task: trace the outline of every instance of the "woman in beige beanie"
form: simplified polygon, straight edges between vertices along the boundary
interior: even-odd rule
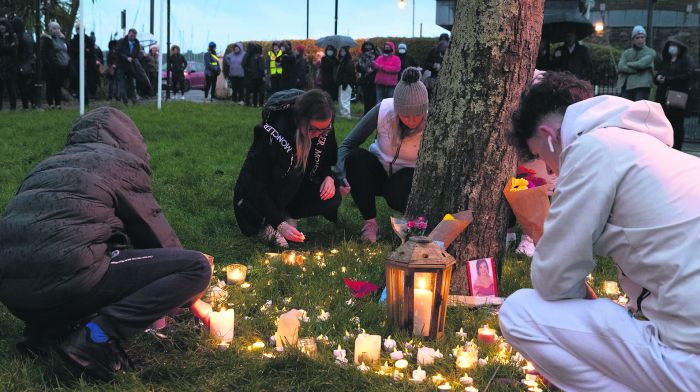
[[[336,169],[337,175],[344,185],[340,187],[342,195],[350,192],[365,221],[362,231],[362,239],[376,243],[378,227],[376,220],[376,196],[383,196],[391,208],[401,212],[405,211],[428,111],[428,93],[426,87],[420,80],[420,69],[411,66],[403,72],[392,98],[384,99],[364,116],[339,147]],[[377,132],[375,141],[371,144],[368,151],[359,147],[372,135],[376,128]]]

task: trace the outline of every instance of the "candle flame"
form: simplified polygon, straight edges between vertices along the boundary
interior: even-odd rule
[[[418,288],[420,289],[424,289],[426,288],[426,284],[425,279],[419,279],[418,282]]]

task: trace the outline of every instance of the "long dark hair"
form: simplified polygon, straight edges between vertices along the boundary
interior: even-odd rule
[[[297,160],[296,165],[297,168],[301,167],[303,171],[306,171],[308,158],[311,147],[311,139],[308,132],[310,120],[323,120],[334,117],[334,104],[332,99],[328,93],[319,89],[313,89],[298,97],[293,107],[294,118],[297,127],[296,136],[296,156]]]

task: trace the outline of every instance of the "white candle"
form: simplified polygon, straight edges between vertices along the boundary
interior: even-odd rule
[[[403,379],[404,374],[398,370],[394,370],[393,377],[394,381],[398,381],[402,379]]]
[[[408,361],[404,359],[399,359],[401,360],[396,361],[394,365],[397,369],[401,369],[402,370],[408,367]]]
[[[617,282],[613,281],[604,281],[603,284],[603,289],[606,295],[619,295],[620,293],[619,287]]]
[[[411,380],[418,383],[424,381],[427,376],[425,371],[421,369],[420,364],[417,369],[412,372],[412,378]]]
[[[461,349],[457,351],[456,360],[456,367],[463,370],[468,369],[472,369],[477,365],[478,361],[478,351],[470,348],[466,350],[461,350]]]
[[[212,311],[210,314],[210,332],[212,336],[214,336],[217,341],[225,343],[229,343],[233,340],[234,332],[234,319],[235,317],[233,309],[225,309],[225,308],[220,311]]]
[[[341,345],[339,343],[337,350],[333,350],[333,353],[334,357],[339,358],[345,358],[346,354],[346,350],[342,349]]]
[[[397,351],[395,347],[394,350],[390,355],[390,358],[395,361],[402,359],[403,359],[403,352],[401,351]]]
[[[227,279],[227,284],[235,284],[239,285],[245,282],[247,271],[247,266],[240,264],[233,264],[226,267]]]
[[[391,339],[391,336],[390,336],[384,340],[383,347],[384,345],[385,350],[390,352],[394,351],[397,346],[397,344],[395,340]]]
[[[463,331],[463,327],[462,329],[461,327],[459,332],[456,332],[456,336],[463,339],[466,339],[467,335],[467,333]]]
[[[433,383],[438,384],[440,384],[446,381],[444,377],[440,374],[438,372],[438,374],[432,377],[432,379]]]
[[[299,316],[301,316],[301,311],[294,309],[281,315],[278,320],[278,328],[275,337],[276,347],[277,351],[284,351],[284,346],[296,346],[298,341],[298,334],[300,326]]]
[[[441,390],[451,390],[452,388],[450,384],[446,382],[445,383],[439,386],[438,389]]]
[[[422,347],[418,349],[417,358],[417,360],[420,365],[432,365],[434,362],[435,350],[431,348],[426,347]]]
[[[355,341],[354,362],[357,364],[364,362],[369,363],[375,362],[379,360],[381,348],[381,335],[371,335],[364,333],[360,333],[357,337]]]
[[[428,336],[430,333],[431,322],[433,303],[433,292],[426,288],[427,284],[426,279],[422,278],[418,278],[416,288],[414,289],[413,320],[413,335],[419,335]]]
[[[370,369],[363,361],[358,367],[359,370],[363,372],[366,372],[370,370]]]
[[[476,388],[472,386],[469,386],[465,388],[465,392],[478,392],[480,391]]]
[[[473,383],[473,378],[468,376],[469,375],[465,373],[464,376],[459,378],[460,383],[466,386],[472,385]]]

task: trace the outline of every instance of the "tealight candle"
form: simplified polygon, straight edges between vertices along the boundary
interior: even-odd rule
[[[229,343],[223,342],[222,342],[217,345],[217,348],[221,350],[225,350],[229,348]]]
[[[525,365],[522,369],[524,373],[529,374],[535,375],[539,373],[537,371],[535,368],[532,363],[528,361],[526,367]]]
[[[422,347],[418,349],[417,358],[417,362],[421,365],[431,365],[435,362],[434,361],[435,350],[431,348],[426,347]]]
[[[395,361],[402,359],[403,359],[403,352],[401,351],[397,351],[397,349],[395,347],[394,350],[390,355],[390,358]]]
[[[497,337],[495,329],[491,329],[488,325],[484,325],[484,326],[478,329],[478,340],[483,343],[489,344],[493,344],[497,342]]]
[[[342,349],[341,345],[339,344],[337,349],[332,351],[334,352],[333,353],[334,357],[339,358],[345,358],[346,354],[346,350]]]
[[[467,335],[466,331],[465,333],[463,329],[461,327],[459,332],[456,332],[456,336],[463,339],[466,339]]]
[[[620,293],[619,287],[617,282],[613,281],[604,281],[603,284],[603,290],[606,295],[610,296],[615,295],[619,295]]]
[[[408,361],[404,359],[399,359],[399,360],[395,362],[394,366],[398,369],[400,369],[402,370],[408,367]]]
[[[294,309],[281,315],[278,320],[278,328],[275,337],[276,347],[277,351],[284,351],[284,346],[293,346],[297,345],[298,339],[298,334],[300,326],[299,318],[301,314],[300,310]]]
[[[450,384],[446,382],[445,383],[439,386],[438,385],[438,389],[442,391],[447,390],[451,390],[452,388]]]
[[[233,309],[227,309],[223,308],[219,311],[212,311],[210,314],[210,333],[219,341],[225,343],[229,343],[233,340],[234,332],[234,324],[235,314]]]
[[[227,281],[228,284],[235,284],[239,285],[245,282],[247,271],[247,266],[240,264],[233,264],[226,267]]]
[[[371,335],[364,333],[360,333],[357,337],[355,341],[354,360],[355,364],[363,362],[371,363],[379,360],[381,348],[381,335]]]
[[[478,392],[480,391],[476,388],[472,386],[469,386],[465,388],[465,392]]]
[[[473,378],[468,376],[469,375],[465,373],[464,376],[459,378],[460,383],[466,386],[472,385],[473,383]]]
[[[394,381],[398,381],[402,379],[403,379],[404,374],[398,370],[394,370],[393,377]]]
[[[291,265],[297,265],[301,266],[303,263],[303,255],[298,253],[294,251],[286,251],[282,252],[282,259],[284,263],[284,264]]]
[[[265,344],[261,341],[258,340],[250,346],[249,345],[250,349],[255,350],[261,349],[265,347]]]
[[[524,379],[522,379],[521,382],[524,385],[528,388],[532,387],[536,387],[538,385],[536,381]]]
[[[532,386],[534,387],[528,387],[528,392],[542,392],[544,391],[540,388],[536,386]]]
[[[381,366],[380,369],[381,374],[388,374],[391,370],[391,366],[388,365],[388,362],[385,361],[384,365]]]
[[[426,372],[422,369],[421,370],[420,364],[417,369],[412,372],[412,378],[411,380],[415,382],[423,382],[427,376]]]
[[[472,369],[477,365],[478,361],[478,351],[470,347],[465,350],[461,349],[457,350],[456,359],[456,367],[460,369]]]
[[[440,373],[436,374],[438,375],[432,376],[431,380],[432,378],[433,383],[438,384],[440,384],[447,381],[446,380]]]
[[[369,371],[371,369],[363,362],[357,367],[360,371],[365,372]]]
[[[430,336],[431,321],[433,305],[433,291],[428,289],[426,279],[417,279],[417,284],[414,290],[413,308],[414,312],[413,317],[413,335]]]
[[[384,345],[385,350],[390,352],[395,350],[397,346],[397,344],[395,340],[391,339],[391,336],[390,336],[384,340],[383,347]]]
[[[311,357],[315,357],[317,350],[317,346],[314,338],[303,338],[298,340],[298,347],[302,353],[306,354]]]

